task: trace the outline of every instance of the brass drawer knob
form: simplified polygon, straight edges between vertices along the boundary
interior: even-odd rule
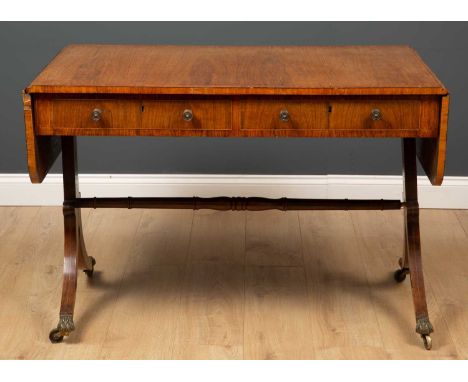
[[[281,110],[279,114],[280,121],[285,122],[289,121],[289,114],[288,110]]]
[[[193,118],[193,114],[191,109],[187,109],[183,111],[183,117],[184,121],[190,122]]]
[[[102,115],[102,110],[98,108],[96,108],[92,111],[91,116],[92,120],[96,122],[100,120]]]
[[[382,116],[381,110],[377,108],[373,109],[372,108],[371,115],[371,119],[375,121],[380,120],[381,120]]]

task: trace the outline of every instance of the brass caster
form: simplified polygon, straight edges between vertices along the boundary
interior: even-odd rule
[[[92,277],[93,275],[94,269],[95,263],[96,265],[96,261],[91,255],[90,258],[92,263],[92,267],[89,271],[88,269],[83,270],[85,274],[89,277]]]
[[[423,340],[425,349],[427,350],[431,350],[432,346],[432,340],[430,336],[431,335],[421,335],[421,336]]]
[[[52,343],[59,343],[63,341],[64,335],[62,331],[56,328],[57,329],[53,329],[49,334],[49,339],[51,342]]]
[[[408,275],[409,270],[406,268],[402,268],[397,270],[394,272],[394,277],[395,281],[399,283],[403,282],[406,278],[407,273]]]

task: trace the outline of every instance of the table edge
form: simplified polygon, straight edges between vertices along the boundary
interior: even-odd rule
[[[384,87],[362,88],[351,87],[335,88],[291,88],[269,87],[155,87],[123,86],[65,86],[43,85],[30,85],[23,90],[27,94],[107,94],[111,95],[118,94],[147,95],[214,95],[231,96],[254,95],[264,96],[273,95],[304,95],[317,96],[350,95],[431,95],[444,96],[449,94],[448,90],[443,87]]]

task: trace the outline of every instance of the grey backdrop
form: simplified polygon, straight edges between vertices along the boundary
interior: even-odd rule
[[[468,48],[468,22],[220,22],[0,22],[0,173],[27,173],[22,112],[21,91],[62,47],[70,43],[215,44],[308,44],[323,45],[362,44],[408,44],[413,45],[452,93],[446,175],[468,175],[467,155],[468,131],[464,126],[468,116]],[[158,138],[135,138],[78,138],[80,171],[86,173],[185,173],[330,174],[399,174],[401,170],[399,140],[331,139],[306,139]],[[54,166],[53,172],[60,172],[59,164]]]

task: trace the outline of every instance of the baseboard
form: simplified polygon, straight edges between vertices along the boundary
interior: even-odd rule
[[[304,198],[394,199],[400,199],[402,195],[402,176],[325,175],[171,175],[130,175],[84,174],[79,177],[81,194],[85,197],[102,196],[198,196],[206,197],[215,196],[250,196]],[[49,174],[42,184],[31,184],[27,174],[0,174],[0,205],[62,205],[62,179],[60,174]],[[442,186],[438,187],[431,186],[426,177],[418,177],[419,199],[422,208],[468,209],[468,177],[446,177]]]

